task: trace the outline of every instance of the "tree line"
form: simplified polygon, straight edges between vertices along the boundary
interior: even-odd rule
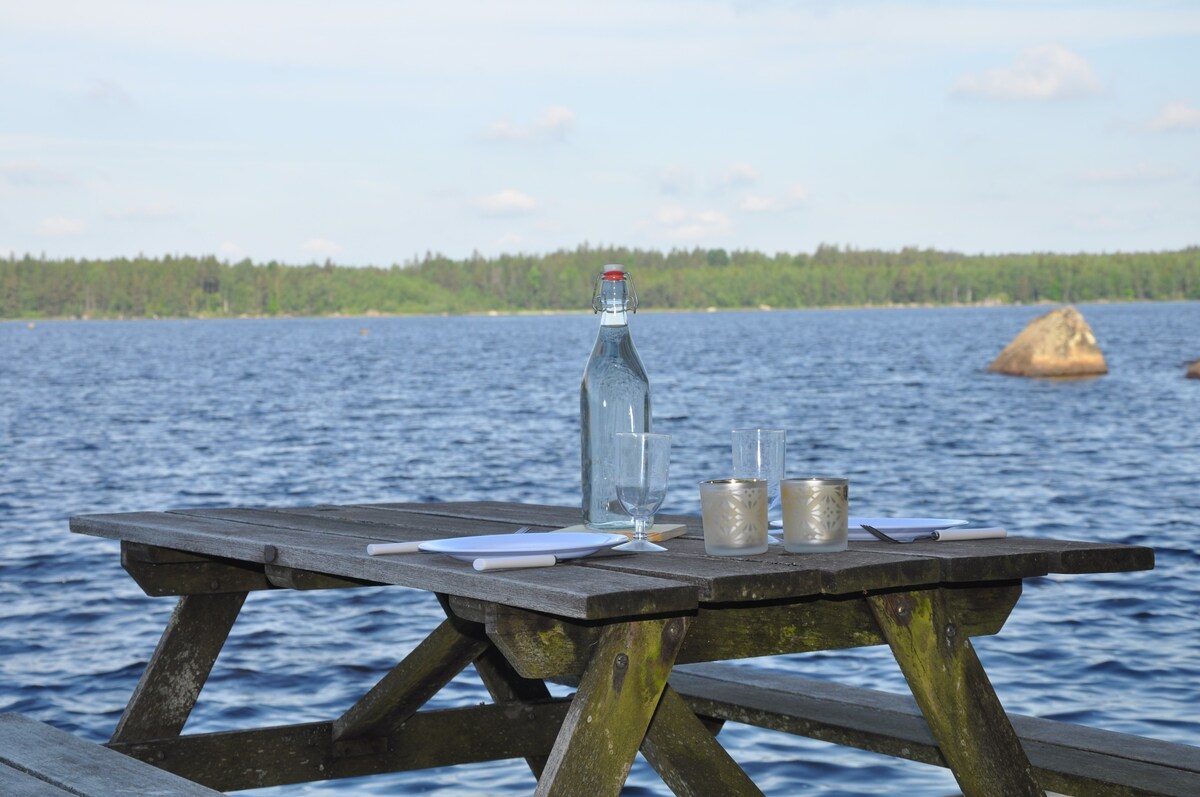
[[[977,255],[913,248],[889,251],[821,245],[814,253],[794,254],[699,248],[666,251],[585,246],[543,254],[453,259],[433,253],[388,267],[347,267],[327,263],[295,266],[278,263],[226,262],[211,256],[174,256],[79,260],[25,256],[0,259],[0,318],[44,318],[221,317],[291,315],[460,313],[588,309],[594,278],[606,264],[619,263],[630,269],[644,309],[779,308],[913,304],[1021,303],[1200,299],[1200,246],[1173,251],[1090,254],[1041,253]]]

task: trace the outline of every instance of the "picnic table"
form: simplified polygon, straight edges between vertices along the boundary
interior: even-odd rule
[[[981,541],[913,543],[852,542],[847,552],[795,555],[776,549],[750,558],[706,556],[699,517],[659,515],[658,521],[686,523],[688,531],[659,554],[602,553],[537,569],[474,572],[470,563],[435,554],[367,556],[366,544],[510,532],[524,524],[545,532],[578,523],[579,508],[492,502],[333,506],[287,509],[229,508],[75,516],[72,531],[120,540],[123,566],[149,596],[178,596],[178,603],[108,746],[222,791],[510,758],[524,758],[536,777],[538,795],[617,795],[639,750],[676,794],[762,794],[716,739],[719,722],[698,714],[668,680],[675,665],[886,644],[894,655],[942,755],[966,796],[1043,794],[1028,758],[971,645],[970,637],[999,633],[1021,594],[1023,580],[1053,573],[1119,572],[1153,568],[1153,551],[1146,547],[1017,537]],[[392,584],[436,593],[447,618],[343,715],[324,722],[199,734],[180,734],[249,591],[351,588]],[[472,663],[495,702],[462,708],[422,709],[427,700]],[[547,681],[575,687],[568,697],[552,697]]]

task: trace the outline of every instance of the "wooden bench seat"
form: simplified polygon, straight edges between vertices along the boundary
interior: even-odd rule
[[[7,797],[180,797],[220,797],[220,793],[38,721],[16,714],[0,714],[0,795]]]
[[[698,715],[782,731],[944,767],[946,763],[912,696],[848,686],[796,676],[715,663],[676,666],[669,681]],[[1200,796],[1200,748],[1085,727],[1068,723],[1009,714],[1043,789],[1079,797],[1140,797],[1144,795]]]

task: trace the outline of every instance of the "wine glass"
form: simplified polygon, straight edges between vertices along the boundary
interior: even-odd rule
[[[670,435],[643,433],[617,433],[616,438],[616,477],[617,497],[623,507],[634,519],[634,538],[629,542],[616,546],[614,550],[645,552],[660,552],[668,549],[647,540],[647,530],[665,496],[667,486],[670,452]]]
[[[780,483],[783,476],[786,450],[786,430],[753,428],[749,429],[733,429],[732,434],[733,476],[737,478],[762,479],[768,482],[768,512],[773,513],[780,505]],[[769,535],[768,542],[774,545],[782,544],[779,538]]]

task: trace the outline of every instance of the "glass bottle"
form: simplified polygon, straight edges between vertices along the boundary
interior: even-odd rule
[[[601,315],[600,329],[582,378],[580,395],[581,415],[582,510],[584,523],[591,529],[632,528],[633,522],[616,497],[616,434],[620,432],[651,432],[651,402],[649,381],[643,364],[634,346],[627,322],[627,314],[636,311],[638,302],[631,279],[621,266],[609,265],[597,279],[593,293],[592,309]]]

